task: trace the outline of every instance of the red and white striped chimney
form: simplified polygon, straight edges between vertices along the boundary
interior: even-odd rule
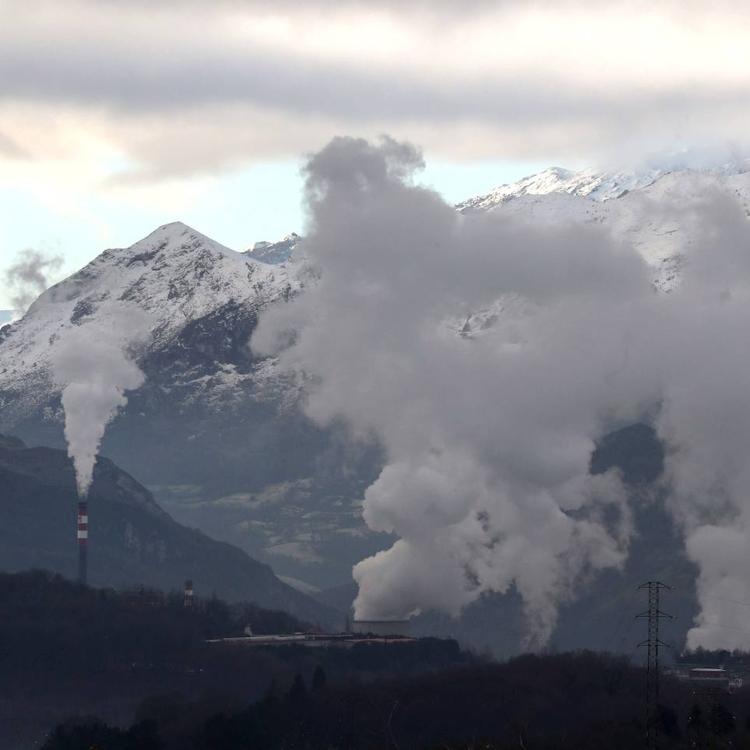
[[[79,500],[77,516],[77,535],[79,555],[78,562],[78,574],[79,582],[85,585],[87,582],[87,553],[88,531],[88,523],[87,502]]]

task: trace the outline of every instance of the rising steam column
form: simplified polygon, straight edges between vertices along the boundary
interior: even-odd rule
[[[78,503],[77,521],[78,559],[78,578],[79,582],[85,585],[87,582],[87,553],[88,531],[88,523],[87,502],[80,499]]]

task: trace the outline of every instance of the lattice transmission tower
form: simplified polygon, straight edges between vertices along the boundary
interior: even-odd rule
[[[635,617],[647,619],[648,625],[648,638],[637,645],[647,648],[646,681],[646,750],[654,750],[658,749],[659,729],[659,655],[660,649],[669,646],[659,639],[659,627],[661,619],[673,619],[672,615],[662,611],[660,607],[660,594],[662,590],[671,590],[669,586],[658,581],[649,581],[640,585],[637,589],[647,591],[648,599],[648,609]]]

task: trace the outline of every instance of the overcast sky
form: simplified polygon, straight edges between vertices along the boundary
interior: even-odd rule
[[[742,2],[607,2],[483,0],[373,0],[212,0],[0,0],[0,272],[26,246],[59,253],[66,259],[60,275],[73,271],[105,247],[131,244],[159,224],[177,218],[237,249],[302,228],[298,166],[302,157],[338,134],[373,136],[384,132],[424,148],[428,167],[422,178],[453,202],[554,163],[569,166],[631,163],[653,153],[709,144],[742,149],[750,123],[750,5]],[[0,287],[0,308],[9,305],[9,291]]]

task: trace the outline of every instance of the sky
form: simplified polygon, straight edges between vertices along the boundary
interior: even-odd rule
[[[0,310],[11,305],[3,271],[27,247],[62,256],[58,278],[78,269],[104,248],[130,245],[161,224],[179,219],[236,250],[304,228],[299,169],[305,158],[337,135],[373,137],[385,133],[421,146],[428,166],[418,178],[454,202],[554,164],[571,167],[630,164],[647,154],[709,142],[742,149],[750,121],[748,34],[750,30],[750,6],[729,0],[664,2],[468,0],[274,0],[65,0],[0,0]]]

